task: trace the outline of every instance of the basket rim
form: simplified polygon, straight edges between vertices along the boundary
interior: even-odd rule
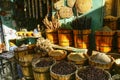
[[[82,80],[84,80],[78,76],[78,71],[79,71],[86,68],[87,67],[89,66],[84,66],[76,70],[75,75],[77,77]],[[112,78],[111,74],[107,71],[106,70],[95,67],[96,68],[101,70],[105,72],[109,77],[109,79],[107,80],[112,80]]]
[[[87,60],[88,59],[88,57],[86,57],[87,55],[87,54],[82,52],[80,54],[85,54],[83,55],[85,58],[80,58],[80,60],[75,60],[75,59],[74,60],[72,58],[70,58],[71,54],[75,53],[75,52],[71,52],[67,57],[68,58],[68,60],[71,60],[71,61],[83,61],[83,60]],[[78,54],[76,53],[76,54]]]
[[[58,74],[53,72],[52,69],[52,67],[56,65],[57,64],[59,63],[55,63],[51,66],[50,67],[50,73],[53,74],[59,75],[62,76],[72,75],[75,74],[76,71],[78,67],[75,65],[74,64],[75,63],[69,62],[68,63],[72,64],[75,66],[76,70],[73,72],[69,74],[65,75]]]
[[[53,50],[49,52],[48,55],[52,57],[58,57],[63,55],[67,55],[67,51],[63,50]],[[58,56],[58,55],[53,56],[55,55],[51,55],[54,51],[63,51],[63,54]],[[60,53],[61,53],[62,52],[60,52]]]
[[[37,59],[32,61],[32,67],[35,68],[39,69],[40,68],[47,68],[51,66],[52,65],[41,67],[37,67],[36,64],[40,62],[40,61],[45,59],[49,59],[54,62],[53,63],[52,66],[55,62],[56,63],[55,59],[54,59],[51,57],[43,57],[41,58],[37,58]]]
[[[108,56],[111,60],[111,62],[107,63],[101,63],[91,59],[93,56],[91,56],[88,58],[90,62],[98,64],[113,64],[115,62],[114,58],[108,55]]]

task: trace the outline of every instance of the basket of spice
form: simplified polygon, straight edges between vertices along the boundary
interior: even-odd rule
[[[111,75],[110,73],[104,70],[90,66],[85,66],[87,67],[82,67],[77,70],[75,74],[76,76],[76,80],[112,80]],[[97,74],[96,75],[96,73],[97,73]]]
[[[53,50],[49,52],[48,55],[52,57],[56,60],[62,60],[62,59],[66,58],[67,55],[67,51],[63,50]]]
[[[46,57],[42,58],[38,58],[33,60],[32,63],[33,72],[34,76],[34,80],[50,80],[50,66],[54,64],[55,62],[55,60],[53,58],[49,57]]]
[[[75,72],[77,68],[74,64],[69,62],[63,61],[56,63],[50,67],[50,70],[51,80],[75,80]]]
[[[103,69],[109,70],[112,66],[114,62],[114,58],[105,54],[106,53],[98,53],[89,57],[89,64],[96,67]]]
[[[88,55],[86,53],[80,52],[71,52],[67,57],[68,61],[74,62],[76,65],[84,65],[85,61],[88,59]]]

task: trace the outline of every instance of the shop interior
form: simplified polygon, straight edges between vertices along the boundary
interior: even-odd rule
[[[0,80],[120,80],[120,0],[0,0]]]

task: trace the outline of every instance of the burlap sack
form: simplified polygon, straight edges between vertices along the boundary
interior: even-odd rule
[[[56,10],[60,10],[60,8],[64,6],[64,0],[60,0],[54,3],[54,7]]]
[[[67,0],[67,6],[72,8],[74,5],[76,1],[77,0]]]
[[[69,18],[73,16],[73,13],[72,8],[70,8],[65,6],[61,8],[60,8],[59,12],[60,18]]]
[[[79,14],[80,13],[85,13],[89,11],[92,7],[92,0],[76,0],[75,6]]]

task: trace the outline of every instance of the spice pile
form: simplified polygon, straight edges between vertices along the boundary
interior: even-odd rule
[[[88,66],[90,67],[86,67],[85,69],[77,71],[79,72],[77,73],[80,78],[82,78],[82,80],[109,80],[109,78],[108,74],[104,71],[100,69],[94,67]]]
[[[72,64],[67,63],[69,62],[62,61],[61,62],[57,64],[52,67],[52,71],[57,74],[64,75],[66,75],[72,73],[76,71],[76,67]]]
[[[36,66],[39,67],[46,67],[51,65],[55,62],[52,60],[47,59],[43,58],[45,59],[39,60],[41,61],[37,63]]]

